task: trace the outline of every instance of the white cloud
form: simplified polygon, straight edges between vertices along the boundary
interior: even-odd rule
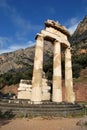
[[[76,24],[68,28],[68,29],[71,35],[72,34],[73,34],[76,29],[78,25],[78,23],[76,23]]]
[[[20,28],[19,33],[21,29],[22,31],[20,34],[24,35],[32,31],[40,31],[42,27],[41,25],[36,25],[32,24],[29,20],[27,20],[22,17],[17,13],[15,12],[12,16],[12,20],[14,24],[14,25],[18,27],[19,30]]]
[[[28,36],[30,32],[31,34],[31,30],[33,32],[41,30],[42,27],[39,25],[32,24],[30,21],[22,17],[16,9],[8,4],[8,0],[0,0],[0,8],[4,8],[3,9],[5,12],[6,13],[8,14],[9,12],[9,17],[11,21],[15,27],[16,31],[14,35],[10,38],[6,37],[0,37],[0,54],[2,53],[11,52],[17,50],[21,48],[23,48],[23,49],[31,46],[35,44],[33,41],[28,41],[27,34]]]
[[[0,54],[4,53],[11,52],[15,51],[19,49],[24,49],[28,47],[30,47],[36,44],[34,43],[36,42],[31,41],[27,41],[26,43],[18,45],[19,44],[14,44],[7,47],[9,48],[3,49],[4,48],[0,49]]]
[[[2,48],[7,44],[9,44],[7,43],[11,41],[11,39],[7,37],[0,37],[0,48]]]
[[[12,51],[14,51],[20,49],[24,49],[28,47],[33,46],[35,43],[32,41],[28,41],[25,43],[20,45],[16,44],[15,44],[11,46],[9,46],[9,50]]]
[[[70,25],[73,25],[77,23],[78,21],[78,19],[76,18],[71,18],[69,22]]]
[[[28,41],[27,43],[28,47],[34,46],[36,43],[32,41]]]
[[[1,54],[9,52],[12,52],[8,49],[1,49],[0,51],[0,55]]]
[[[72,18],[67,21],[67,23],[65,23],[65,24],[72,35],[73,33],[76,29],[80,21],[77,17],[74,18]]]
[[[0,7],[1,7],[6,10],[5,13],[9,12],[7,13],[9,13],[9,18],[10,16],[11,20],[15,27],[17,27],[17,33],[19,30],[20,35],[22,35],[22,36],[27,34],[31,32],[32,31],[40,31],[42,27],[41,25],[32,24],[30,21],[31,20],[28,20],[22,17],[16,9],[16,8],[13,7],[9,5],[7,0],[0,0]]]

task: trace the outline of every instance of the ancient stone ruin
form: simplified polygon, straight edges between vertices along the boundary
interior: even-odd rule
[[[61,49],[64,48],[65,52],[64,51],[65,55],[65,102],[72,103],[76,102],[75,101],[75,94],[73,90],[73,85],[72,70],[71,55],[71,51],[70,44],[68,40],[68,38],[70,35],[66,28],[65,27],[60,25],[59,23],[52,20],[47,20],[45,23],[45,29],[41,30],[41,32],[36,35],[36,45],[34,62],[33,75],[32,79],[32,83],[31,84],[27,81],[23,80],[22,79],[19,85],[18,92],[18,99],[30,99],[31,103],[37,104],[41,104],[43,100],[50,100],[50,93],[51,87],[47,85],[47,79],[45,78],[45,74],[43,74],[43,54],[44,40],[51,41],[53,44],[54,48],[53,55],[54,53],[53,62],[53,73],[52,90],[52,101],[57,103],[62,102],[62,79],[61,56]]]

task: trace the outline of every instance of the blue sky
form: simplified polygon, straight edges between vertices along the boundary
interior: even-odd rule
[[[36,33],[40,32],[40,30],[44,28],[44,21],[48,20],[46,19],[51,19],[57,21],[64,26],[65,26],[69,29],[70,33],[73,33],[79,22],[83,19],[86,14],[87,16],[87,0],[0,0],[0,53],[3,53],[13,51],[21,48],[25,48],[33,45],[34,43],[35,45],[35,37]]]

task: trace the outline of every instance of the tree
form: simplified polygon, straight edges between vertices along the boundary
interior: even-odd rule
[[[78,78],[80,76],[80,72],[82,67],[81,65],[77,64],[74,63],[72,66],[73,72],[73,76],[74,78]]]

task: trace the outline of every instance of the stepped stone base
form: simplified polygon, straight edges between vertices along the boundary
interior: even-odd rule
[[[58,103],[48,102],[44,102],[41,104],[30,104],[29,100],[7,100],[3,101],[0,101],[0,110],[3,114],[5,112],[9,112],[9,111],[13,114],[17,116],[25,116],[29,117],[34,116],[55,116],[62,117],[75,116],[84,115],[84,108],[81,106],[77,104],[67,103],[60,103],[56,104]]]

